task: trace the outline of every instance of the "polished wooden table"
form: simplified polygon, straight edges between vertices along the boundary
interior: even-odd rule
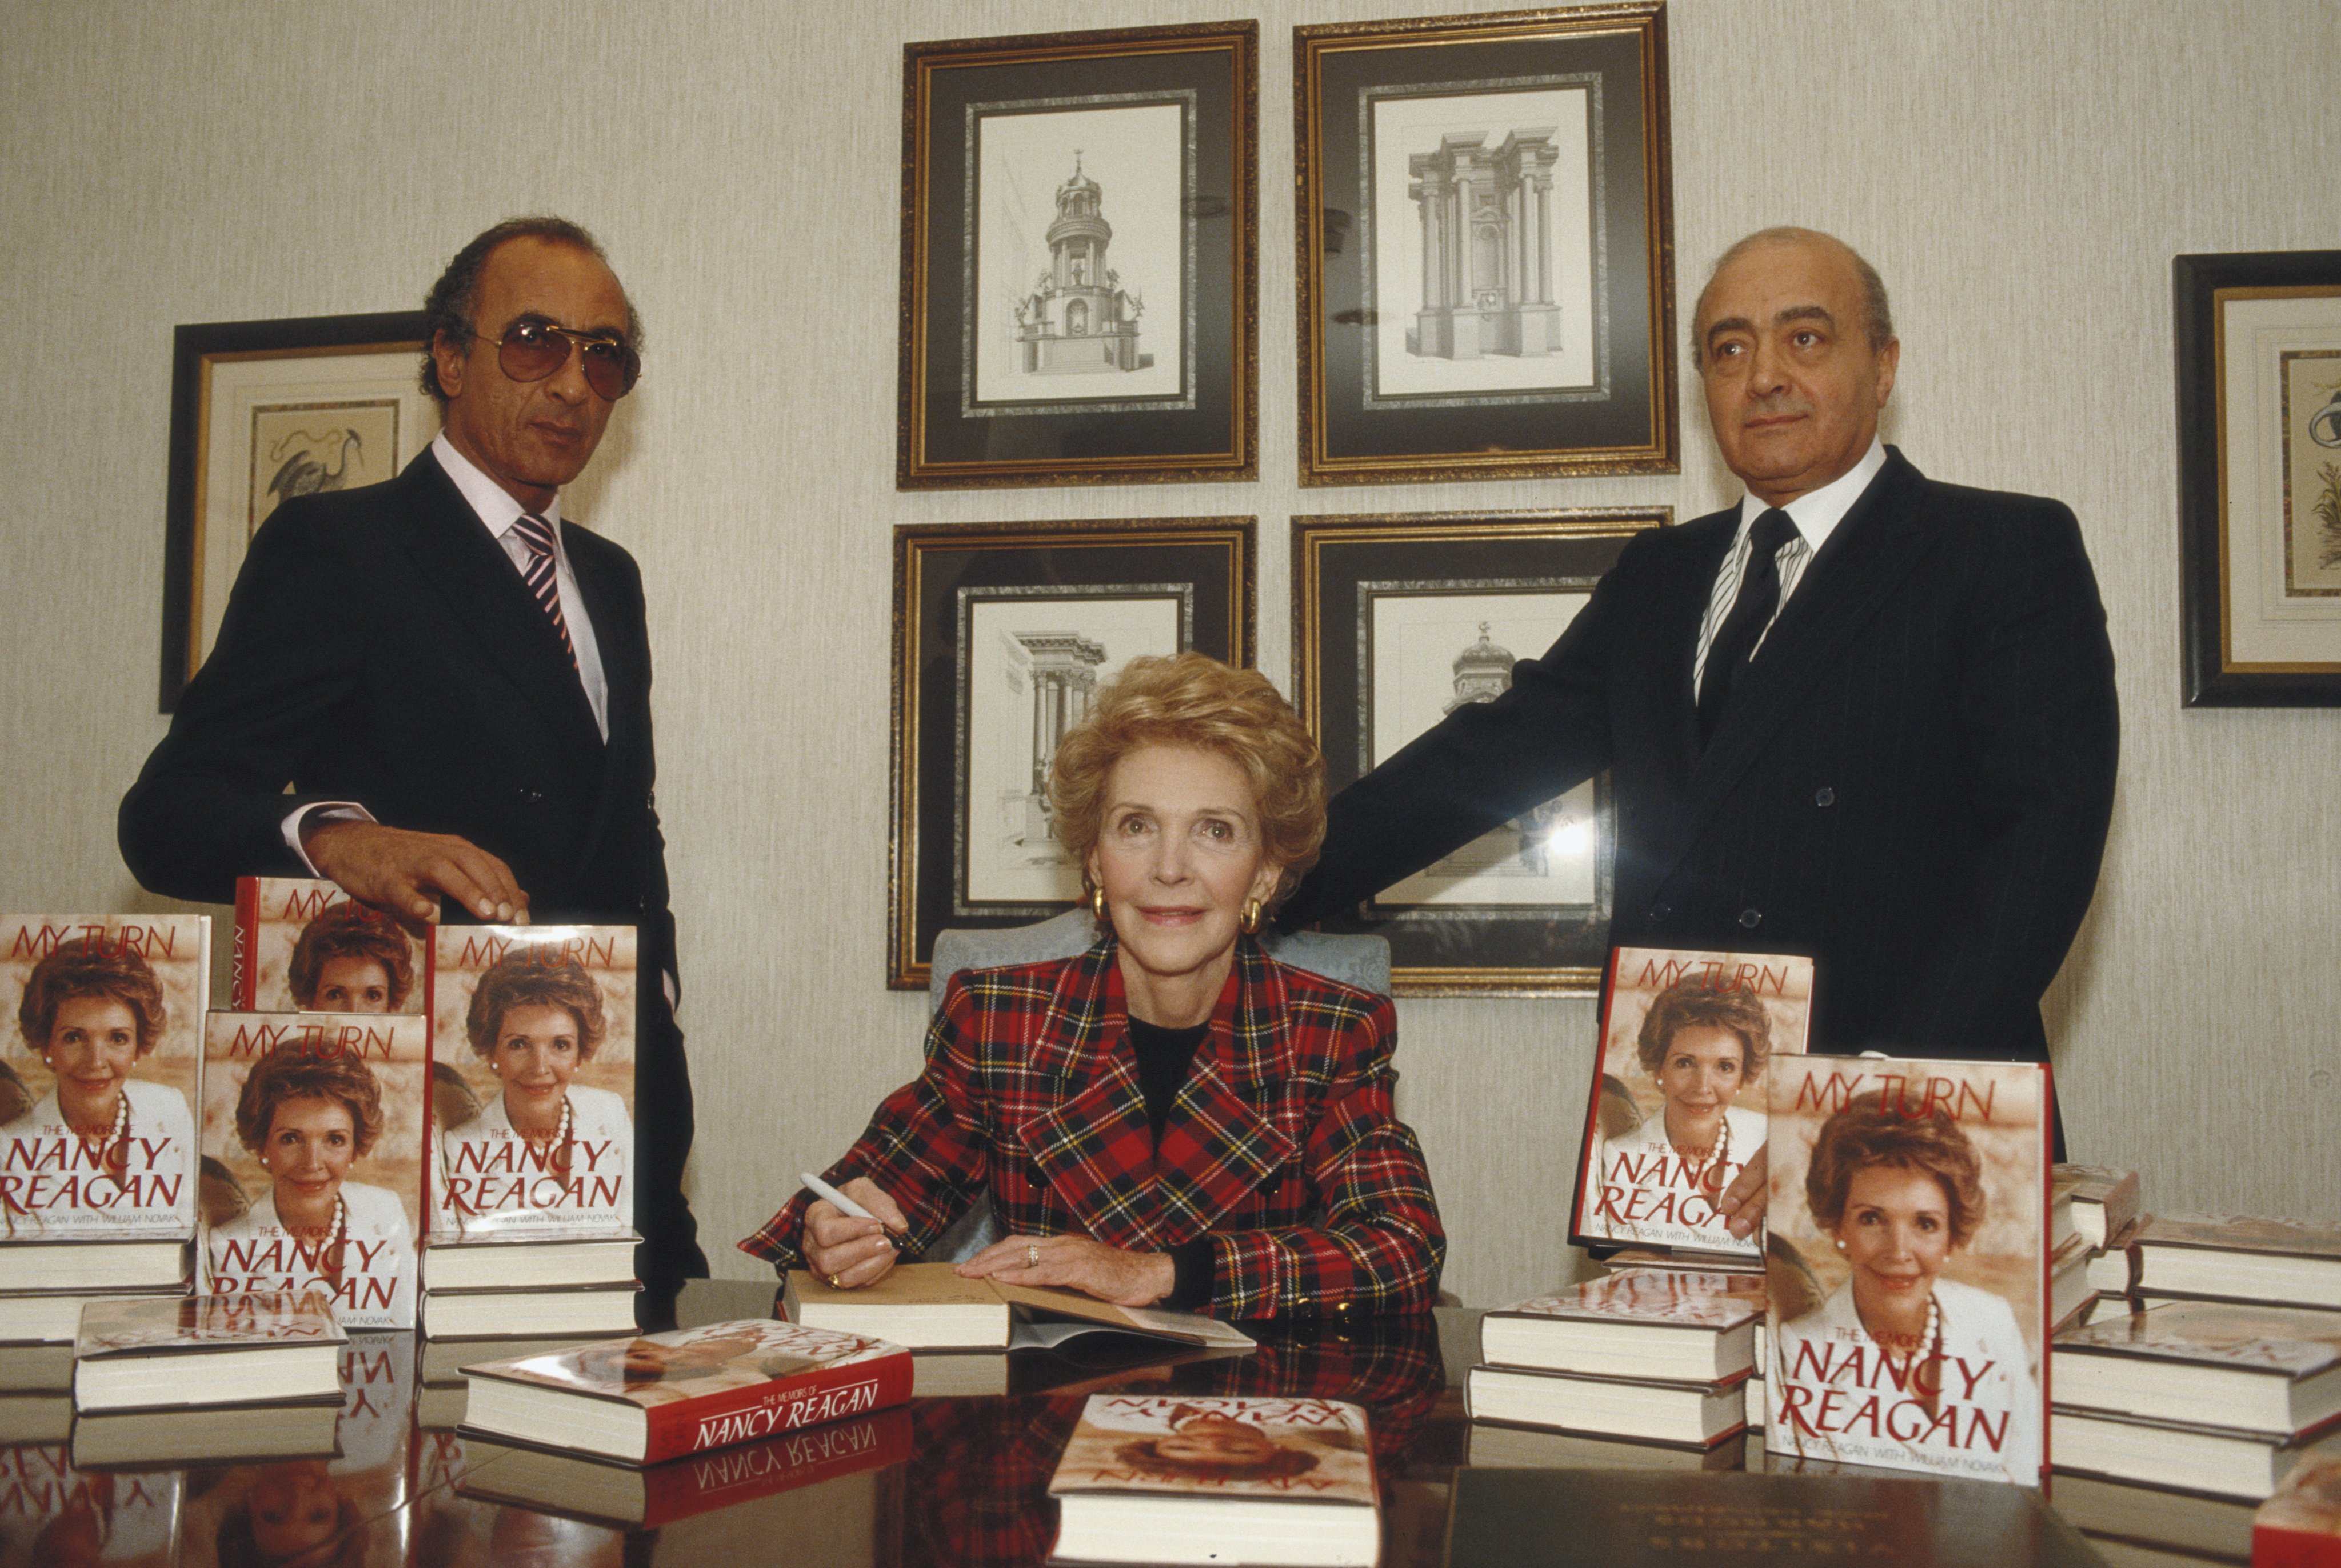
[[[1065,1442],[1091,1393],[1304,1395],[1351,1400],[1369,1410],[1384,1504],[1383,1568],[1435,1568],[1441,1557],[1450,1493],[1474,1444],[1461,1401],[1464,1373],[1477,1358],[1479,1311],[1444,1307],[1430,1315],[1247,1327],[1261,1341],[1252,1355],[1186,1359],[1123,1339],[1000,1356],[941,1357],[909,1407],[641,1471],[569,1464],[573,1484],[559,1506],[543,1502],[543,1459],[459,1434],[461,1384],[416,1386],[420,1358],[412,1335],[354,1335],[337,1459],[248,1463],[185,1454],[144,1466],[77,1467],[60,1424],[45,1443],[0,1434],[0,1563],[216,1565],[269,1563],[284,1568],[563,1568],[572,1564],[788,1564],[791,1568],[1028,1567],[1046,1558],[1056,1519],[1046,1488]],[[682,1325],[771,1315],[774,1290],[761,1283],[699,1281],[675,1305]],[[1509,1445],[1514,1463],[1583,1464],[1518,1458],[1540,1435],[1482,1428],[1479,1458]],[[1759,1440],[1709,1457],[1708,1465],[1763,1465]],[[935,1394],[937,1382],[991,1382],[991,1393]],[[2183,1556],[2135,1557],[2100,1542],[2111,1562],[2180,1563]],[[647,1496],[656,1526],[627,1528]]]

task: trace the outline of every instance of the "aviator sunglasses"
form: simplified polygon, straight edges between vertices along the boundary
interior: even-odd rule
[[[611,336],[543,323],[523,321],[512,324],[499,340],[473,331],[474,337],[499,343],[498,364],[509,379],[523,383],[543,381],[556,373],[568,361],[573,345],[582,352],[583,374],[590,388],[604,401],[613,402],[630,392],[640,376],[640,356],[627,344]]]

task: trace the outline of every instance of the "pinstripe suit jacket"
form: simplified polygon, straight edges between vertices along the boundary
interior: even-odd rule
[[[1705,749],[1698,743],[1690,676],[1698,630],[1738,516],[1736,509],[1636,537],[1564,636],[1542,658],[1519,663],[1505,696],[1456,712],[1334,799],[1324,856],[1282,912],[1294,926],[1341,910],[1606,767],[1619,807],[1614,943],[1808,953],[1818,960],[1813,1049],[2046,1059],[2038,1006],[2091,900],[2110,811],[2117,749],[2117,703],[2104,612],[2075,517],[2057,501],[1935,483],[1891,448],[1887,465],[1808,566]]]
[[[1444,1255],[1444,1236],[1417,1140],[1392,1110],[1394,1013],[1391,1001],[1276,962],[1241,938],[1235,965],[1156,1150],[1137,1075],[1114,940],[1110,933],[1080,957],[955,976],[927,1036],[925,1071],[882,1103],[856,1146],[824,1175],[832,1184],[867,1176],[904,1210],[912,1251],[931,1245],[984,1186],[1007,1235],[1081,1234],[1128,1251],[1158,1252],[1209,1235],[1214,1254],[1211,1310],[1239,1318],[1301,1315],[1343,1304],[1373,1312],[1429,1306]],[[742,1248],[783,1267],[798,1266],[806,1194],[801,1193]]]

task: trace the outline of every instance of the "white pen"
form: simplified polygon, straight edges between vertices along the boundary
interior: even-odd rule
[[[813,1173],[801,1173],[802,1183],[817,1196],[829,1202],[842,1213],[851,1217],[875,1218],[867,1209]],[[891,1245],[893,1239],[890,1230],[883,1230],[881,1235]]]

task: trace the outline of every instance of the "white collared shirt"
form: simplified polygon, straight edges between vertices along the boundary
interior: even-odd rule
[[[459,452],[443,432],[433,438],[430,451],[518,571],[524,573],[532,557],[529,546],[513,532],[513,526],[524,512],[521,503]],[[607,688],[594,632],[560,535],[560,498],[558,492],[541,514],[551,526],[554,540],[556,581],[562,610],[569,629],[579,676],[603,739],[608,739]]]
[[[1775,557],[1779,577],[1779,594],[1773,616],[1749,651],[1752,659],[1803,577],[1807,566],[1885,465],[1887,453],[1881,439],[1875,435],[1868,452],[1851,470],[1827,484],[1798,497],[1783,508],[1796,526],[1798,537],[1780,546]],[[1738,530],[1718,573],[1697,643],[1693,679],[1694,698],[1701,686],[1710,645],[1735,605],[1750,552],[1753,525],[1770,506],[1750,493],[1743,496]]]

